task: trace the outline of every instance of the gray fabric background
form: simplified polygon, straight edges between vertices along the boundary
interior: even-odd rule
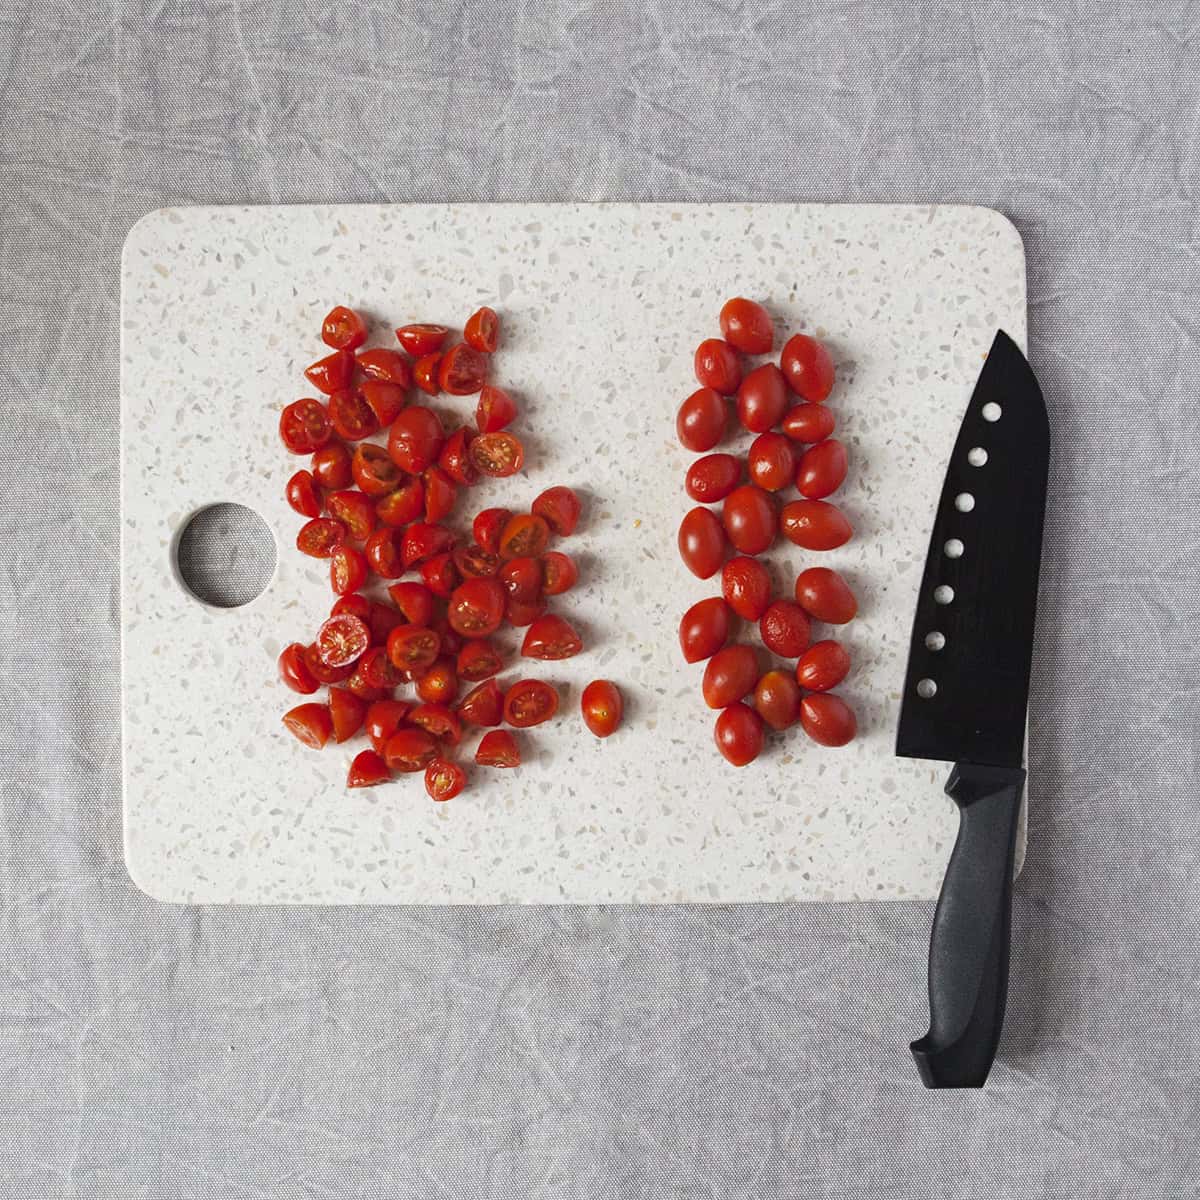
[[[1200,10],[1192,3],[763,3],[547,3],[423,6],[372,3],[0,0],[0,393],[3,410],[0,600],[0,1196],[7,1197],[904,1197],[1172,1197],[1200,1195],[1200,836],[1197,831],[1200,367]],[[1000,1060],[983,1094],[927,1094],[916,1085],[905,1042],[923,1029],[927,905],[590,911],[186,910],[155,906],[127,881],[120,846],[117,632],[117,257],[136,217],[163,204],[527,198],[962,200],[997,205],[1013,217],[1027,239],[1033,358],[1049,399],[1056,438],[1033,709],[1031,849],[1016,901],[1013,997]]]

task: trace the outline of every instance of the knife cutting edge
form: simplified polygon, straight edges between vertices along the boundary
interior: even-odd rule
[[[1024,759],[1026,718],[1049,457],[1049,424],[1042,394],[1027,360],[1009,336],[998,330],[963,418],[939,499],[917,603],[896,744],[897,755],[954,762],[945,790],[959,807],[960,825],[933,919],[929,961],[930,1031],[911,1046],[923,1082],[929,1088],[982,1087],[990,1070],[1003,1025],[1008,979],[1014,855],[1025,778]]]

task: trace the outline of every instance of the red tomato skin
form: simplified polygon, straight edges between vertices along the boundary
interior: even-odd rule
[[[474,578],[466,581],[456,588],[451,596],[447,612],[447,618],[451,628],[464,637],[485,637],[495,632],[503,621],[506,595],[502,585],[498,579]]]
[[[314,518],[306,523],[297,534],[296,544],[300,552],[315,558],[329,558],[336,547],[346,540],[348,532],[346,525],[339,520],[331,518]]]
[[[526,728],[542,723],[555,715],[559,704],[558,693],[552,686],[541,680],[520,680],[512,685],[505,694],[503,719],[514,728]]]
[[[813,567],[801,572],[795,582],[795,598],[797,603],[816,620],[832,624],[845,624],[854,618],[858,609],[857,601],[851,589],[842,576],[832,569],[823,567]]]
[[[767,432],[759,435],[751,445],[748,457],[749,477],[754,484],[769,492],[779,491],[792,483],[796,472],[795,454],[791,442],[781,433]]]
[[[389,660],[384,646],[374,643],[358,661],[355,671],[369,688],[382,689],[391,689],[402,681],[400,673]]]
[[[454,560],[462,576],[466,578],[498,578],[501,562],[499,555],[490,553],[474,543],[458,547],[454,551]]]
[[[794,677],[786,671],[775,669],[767,672],[760,678],[755,688],[753,701],[755,710],[767,725],[777,731],[782,731],[795,724],[800,712],[801,690]]]
[[[703,675],[702,690],[705,702],[711,709],[723,708],[740,700],[753,690],[759,676],[758,657],[749,645],[735,644],[724,647],[709,659]]]
[[[286,448],[293,454],[306,454],[315,452],[328,443],[333,435],[333,429],[326,407],[314,398],[303,398],[285,407],[281,413],[279,427],[280,436]]]
[[[388,656],[397,669],[418,673],[427,669],[435,662],[441,649],[441,639],[435,630],[406,624],[396,628],[389,636],[387,644]]]
[[[578,570],[574,561],[566,554],[556,551],[551,551],[544,555],[542,560],[543,588],[544,595],[557,595],[565,593],[573,587],[578,580]]]
[[[358,594],[351,594],[338,598],[331,607],[330,616],[349,614],[369,623],[371,603],[366,597]]]
[[[857,724],[854,712],[841,698],[829,693],[814,693],[805,697],[801,703],[800,721],[805,731],[811,739],[819,744],[830,747],[844,746],[853,739],[857,731]]]
[[[792,441],[803,443],[817,443],[829,437],[835,431],[836,419],[832,410],[822,404],[803,403],[794,406],[785,413],[781,425],[783,433]]]
[[[444,431],[436,414],[430,409],[421,405],[415,405],[407,408],[396,417],[389,430],[387,453],[398,467],[412,475],[420,475],[426,468],[435,464],[444,444]]]
[[[437,756],[437,744],[433,737],[423,729],[406,727],[401,727],[385,743],[384,756],[387,766],[393,771],[401,773],[415,773],[423,770]]]
[[[423,729],[435,737],[456,745],[461,741],[462,732],[460,719],[445,705],[433,703],[424,703],[415,707],[409,714],[408,719],[411,724]]]
[[[555,614],[547,614],[540,617],[529,626],[523,640],[521,652],[522,656],[551,661],[572,657],[582,650],[582,640],[574,628],[563,618]]]
[[[836,506],[826,501],[805,499],[788,503],[784,506],[780,516],[781,531],[788,540],[806,549],[820,551],[838,548],[850,540],[853,535],[853,530],[843,513]]]
[[[347,788],[361,788],[375,786],[390,779],[390,772],[383,757],[374,750],[363,750],[356,755],[349,768],[347,779]]]
[[[831,438],[810,447],[802,456],[796,468],[795,477],[796,486],[802,495],[811,499],[823,499],[837,490],[845,480],[847,472],[847,454],[844,446],[840,441]]]
[[[320,749],[324,747],[332,733],[332,719],[327,705],[314,702],[310,702],[293,708],[282,718],[284,726],[303,744],[314,749]]]
[[[688,512],[681,523],[678,535],[678,545],[681,557],[690,571],[700,579],[708,579],[717,572],[724,560],[728,545],[725,529],[712,511],[703,507],[695,507]]]
[[[432,800],[439,802],[444,802],[454,798],[464,790],[467,780],[466,772],[458,764],[443,758],[434,758],[425,769],[425,789]]]
[[[322,505],[320,492],[315,483],[313,475],[308,470],[299,470],[289,479],[286,489],[286,497],[290,507],[300,515],[313,519],[319,515]]]
[[[381,522],[394,528],[401,528],[413,522],[423,515],[425,508],[424,484],[419,477],[405,476],[397,488],[379,499],[376,505],[376,515]]]
[[[485,384],[482,388],[476,410],[476,424],[478,432],[483,433],[499,432],[504,429],[516,418],[518,410],[515,401],[506,390],[491,384]]]
[[[350,677],[354,670],[354,663],[339,667],[330,667],[321,660],[316,644],[314,643],[305,648],[304,656],[306,665],[312,675],[320,683],[326,685],[339,682]]]
[[[495,727],[501,723],[503,712],[503,693],[494,678],[488,678],[470,691],[457,705],[456,712],[460,719],[480,727]]]
[[[385,451],[380,447],[372,443],[364,443],[356,447],[351,465],[352,475],[355,483],[368,496],[377,497],[385,495],[395,489],[399,484],[402,478],[400,470]]]
[[[689,497],[702,504],[713,504],[724,500],[738,485],[742,476],[742,463],[735,455],[723,453],[711,453],[693,462],[689,468],[685,480],[685,489]]]
[[[397,339],[408,354],[414,358],[419,358],[436,353],[440,350],[449,332],[448,326],[433,324],[411,324],[399,328],[395,331]]]
[[[736,297],[727,301],[720,311],[719,322],[723,337],[736,349],[748,355],[760,355],[771,352],[774,339],[774,330],[770,316],[760,303],[741,297]]]
[[[337,435],[346,441],[360,441],[378,431],[378,421],[371,407],[357,390],[348,387],[339,389],[330,395],[329,402],[330,417]]]
[[[471,315],[464,327],[464,340],[471,347],[481,353],[492,354],[497,348],[499,337],[499,318],[492,308],[484,306]]]
[[[540,599],[543,593],[543,582],[541,565],[538,560],[532,557],[524,556],[506,561],[501,568],[499,577],[508,597],[523,602],[530,602]]]
[[[305,646],[300,643],[292,643],[284,649],[278,660],[279,677],[286,686],[297,693],[307,695],[317,691],[320,684],[308,667],[305,660]]]
[[[510,477],[522,469],[524,462],[524,447],[520,440],[508,432],[479,434],[470,444],[469,455],[472,463],[481,474],[496,478]]]
[[[765,363],[748,373],[737,391],[737,407],[739,419],[744,428],[751,432],[762,433],[770,430],[781,420],[787,407],[788,397],[786,382],[780,369],[774,363]]]
[[[458,681],[453,659],[441,657],[427,671],[420,675],[416,681],[416,694],[424,703],[448,704],[456,699],[458,688]]]
[[[766,609],[759,622],[760,636],[765,646],[780,657],[792,659],[799,658],[808,646],[811,638],[811,627],[808,616],[800,606],[788,600],[777,600]]]
[[[492,643],[485,638],[472,638],[464,642],[457,655],[456,670],[461,679],[468,682],[476,682],[492,677],[502,669],[503,663],[501,655]]]
[[[519,766],[521,762],[519,748],[513,735],[508,730],[492,730],[483,736],[475,753],[475,762],[480,765],[501,768],[511,768]]]
[[[481,511],[473,520],[472,531],[475,541],[486,551],[493,554],[499,554],[500,539],[502,531],[512,514],[506,508],[492,507]]]
[[[718,392],[711,388],[701,388],[684,400],[677,414],[676,430],[679,441],[688,450],[702,453],[713,449],[724,436],[728,415],[727,403]]]
[[[804,334],[795,334],[785,343],[781,357],[781,365],[783,373],[791,390],[808,402],[817,403],[824,402],[830,394],[835,382],[835,369],[832,358],[824,345],[816,339]]]
[[[357,357],[357,365],[368,378],[394,384],[403,389],[410,387],[412,382],[412,372],[409,359],[398,351],[388,348],[373,348],[359,353]]]
[[[523,600],[513,596],[509,596],[506,602],[505,619],[511,626],[518,628],[530,626],[546,612],[547,604],[545,599],[540,596],[532,600]]]
[[[832,640],[825,640],[813,644],[804,653],[797,664],[796,677],[798,685],[812,692],[826,692],[840,684],[849,672],[852,663],[849,654],[839,642]]]
[[[778,523],[775,505],[770,495],[754,485],[746,484],[734,490],[726,500],[723,507],[723,523],[730,542],[741,554],[756,555],[765,552],[773,543]]]
[[[448,599],[459,584],[460,577],[451,552],[443,552],[423,561],[419,567],[422,581],[435,596]]]
[[[474,394],[480,391],[487,377],[488,359],[477,350],[466,343],[457,343],[443,354],[438,369],[438,380],[441,390],[446,393],[459,396]]]
[[[425,502],[424,515],[427,522],[434,523],[440,521],[452,511],[457,497],[457,488],[452,479],[439,466],[431,466],[422,473]]]
[[[311,384],[320,391],[328,395],[349,385],[352,379],[355,365],[355,356],[347,350],[338,350],[315,362],[305,369],[304,374]]]
[[[499,552],[501,559],[506,561],[518,558],[536,558],[541,556],[547,548],[550,536],[550,527],[545,518],[535,514],[516,514],[506,523],[500,537]]]
[[[349,487],[352,481],[352,452],[342,441],[332,441],[313,453],[310,469],[317,483],[328,490],[339,490]]]
[[[694,358],[694,370],[697,381],[704,387],[708,387],[723,395],[733,395],[737,390],[742,378],[741,363],[734,348],[723,339],[711,338],[701,342],[696,350]]]
[[[406,702],[390,699],[372,702],[367,709],[364,723],[365,731],[375,750],[381,753],[387,741],[397,730],[406,718],[411,708]]]
[[[436,555],[451,551],[454,545],[453,533],[440,524],[425,522],[414,522],[404,530],[402,544],[402,566],[407,569]]]
[[[537,496],[531,506],[531,513],[544,519],[555,535],[562,537],[568,537],[576,531],[581,513],[581,503],[578,496],[571,488],[559,485],[547,489]]]
[[[729,609],[724,600],[714,596],[698,602],[690,607],[681,620],[679,634],[680,646],[686,662],[692,663],[709,658],[725,645],[729,634]]]
[[[338,519],[346,526],[348,540],[356,542],[365,542],[375,530],[375,510],[369,497],[356,490],[348,489],[332,493],[327,500],[327,506],[331,517]]]
[[[771,601],[771,581],[766,567],[756,559],[740,554],[725,564],[722,573],[722,594],[725,601],[735,614],[748,621],[759,621]]]
[[[367,379],[359,386],[359,392],[374,414],[378,427],[387,428],[403,408],[407,399],[404,388],[398,384],[380,379]]]
[[[598,738],[608,738],[620,726],[623,715],[623,698],[615,684],[607,680],[594,680],[585,687],[581,695],[581,709],[584,722],[591,733]]]
[[[361,552],[351,546],[343,544],[335,548],[330,559],[330,571],[331,587],[335,594],[343,596],[359,591],[366,582],[368,574],[367,561]]]
[[[389,526],[379,527],[365,542],[364,551],[368,563],[372,571],[382,579],[397,579],[406,568],[397,545],[397,530]]]
[[[389,595],[408,623],[417,626],[429,626],[433,620],[434,602],[433,593],[422,584],[406,581],[391,585],[388,589]]]
[[[469,455],[469,446],[472,436],[467,427],[460,427],[448,437],[439,455],[438,466],[454,483],[472,487],[478,480],[479,474]]]
[[[362,725],[367,705],[352,692],[344,688],[332,687],[329,694],[329,705],[334,739],[336,743],[341,744],[358,732]]]
[[[339,305],[332,308],[323,320],[321,336],[323,341],[333,349],[353,351],[363,344],[367,337],[367,327],[361,316],[349,307]]]
[[[735,767],[742,767],[755,759],[762,750],[764,742],[763,721],[755,710],[740,702],[731,705],[721,711],[717,718],[714,729],[714,739],[720,753]]]
[[[431,353],[419,358],[413,366],[413,377],[415,385],[423,392],[431,396],[437,396],[441,391],[438,380],[440,366],[442,357],[440,353]]]

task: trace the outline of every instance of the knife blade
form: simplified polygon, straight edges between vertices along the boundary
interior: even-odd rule
[[[930,1030],[911,1046],[923,1083],[932,1088],[982,1086],[990,1070],[1002,1028],[1007,993],[1013,864],[1024,781],[1024,746],[1049,458],[1049,422],[1041,391],[1026,358],[1008,335],[998,330],[967,407],[946,472],[917,600],[896,743],[897,755],[955,762],[945,789],[959,807],[960,827],[933,918],[929,964]]]

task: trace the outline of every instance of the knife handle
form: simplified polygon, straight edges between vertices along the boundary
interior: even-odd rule
[[[930,1030],[910,1046],[922,1080],[927,1088],[983,1087],[994,1058],[1004,1020],[1010,952],[1012,889],[1015,848],[1025,771],[1017,768],[957,764],[944,788],[960,808],[960,827],[933,918],[929,960]]]

